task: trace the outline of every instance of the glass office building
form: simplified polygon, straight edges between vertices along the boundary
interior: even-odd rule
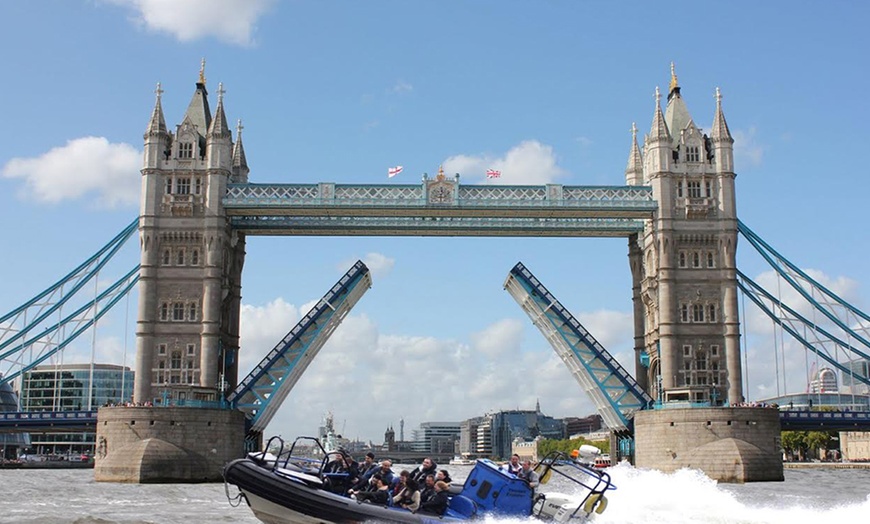
[[[20,451],[30,446],[30,439],[28,433],[13,432],[5,433],[0,433],[0,463],[5,459],[15,459],[18,455]],[[18,397],[11,387],[8,383],[0,383],[0,411],[7,412],[14,412],[18,411]],[[0,375],[1,380],[3,375]]]
[[[134,374],[129,368],[110,364],[65,364],[38,366],[22,375],[21,388],[21,411],[71,411],[94,410],[101,406],[127,402],[132,399]],[[95,433],[77,432],[75,433],[51,433],[41,434],[31,433],[32,446],[30,451],[40,454],[65,454],[92,453],[95,442]]]

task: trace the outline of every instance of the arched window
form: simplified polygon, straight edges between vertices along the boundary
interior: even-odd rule
[[[199,264],[199,253],[198,249],[193,249],[191,255],[191,259],[190,261],[191,265],[195,266]]]
[[[160,313],[160,319],[164,321],[168,320],[169,312],[169,307],[167,303],[163,303],[161,304]]]
[[[189,306],[188,316],[188,320],[191,321],[196,321],[197,319],[197,304],[192,302]]]
[[[176,264],[179,265],[184,265],[185,257],[185,253],[184,249],[179,249],[176,256]]]
[[[163,264],[165,265],[169,265],[171,261],[171,253],[170,249],[165,249],[163,253]]]
[[[180,302],[173,303],[173,321],[184,321],[184,304]]]
[[[686,253],[682,251],[680,251],[678,256],[679,262],[679,267],[684,268],[685,268],[687,263],[686,258]]]
[[[193,144],[188,142],[183,142],[179,143],[178,154],[178,158],[183,159],[193,159]]]
[[[694,304],[692,308],[693,312],[693,322],[704,322],[704,309],[703,305],[699,304]]]
[[[701,266],[700,257],[700,253],[696,251],[692,253],[692,264],[693,268],[700,268]]]
[[[708,307],[708,321],[712,323],[717,321],[716,306],[715,304],[710,304]]]
[[[681,304],[680,309],[680,317],[682,322],[688,322],[689,318],[688,317],[688,305],[684,303],[685,304]]]
[[[713,252],[709,250],[706,254],[707,269],[708,268],[714,268],[715,266],[715,257]]]

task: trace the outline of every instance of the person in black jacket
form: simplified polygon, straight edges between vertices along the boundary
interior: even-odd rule
[[[426,476],[430,474],[435,475],[437,471],[437,464],[432,459],[427,457],[423,460],[421,465],[411,471],[410,477],[417,481],[421,486],[424,482]]]
[[[441,516],[446,512],[449,502],[447,491],[449,487],[446,482],[441,481],[435,483],[435,494],[425,502],[421,502],[418,512]]]
[[[376,473],[371,476],[371,490],[363,491],[351,491],[352,497],[359,501],[387,506],[390,501],[390,495],[388,486],[384,481],[380,474]]]

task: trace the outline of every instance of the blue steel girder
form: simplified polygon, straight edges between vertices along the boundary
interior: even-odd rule
[[[0,351],[35,331],[38,327],[57,313],[101,271],[137,230],[138,217],[87,260],[45,290],[12,311],[0,317]]]
[[[357,261],[322,298],[248,375],[228,397],[229,404],[245,413],[251,422],[250,431],[260,432],[264,430],[287,395],[336,328],[359,299],[371,286],[370,272],[363,262]]]
[[[650,186],[564,186],[553,184],[542,186],[466,186],[440,177],[432,181],[424,178],[422,185],[346,185],[329,183],[313,184],[230,184],[223,202],[233,227],[248,234],[271,235],[359,235],[448,236],[626,236],[643,230],[644,220],[650,218],[657,208]]]
[[[867,348],[870,348],[870,316],[847,302],[807,274],[775,250],[742,222],[738,221],[738,230],[744,237],[768,263],[776,272],[778,276],[782,278],[812,306],[815,311],[819,312],[850,337],[855,339]]]
[[[34,368],[67,347],[81,335],[90,329],[136,286],[139,279],[139,264],[109,286],[93,299],[56,323],[42,329],[13,347],[0,354],[0,365],[4,366],[0,373],[0,383],[10,383],[24,373]],[[29,358],[27,363],[22,362],[25,350],[32,350],[38,348]],[[5,344],[1,347],[6,348]]]
[[[633,377],[598,342],[522,263],[518,263],[510,272],[504,286],[527,314],[549,342],[575,378],[590,396],[608,428],[616,431],[628,429],[634,412],[651,406],[652,398],[642,390]]]
[[[870,385],[870,379],[855,373],[829,354],[824,344],[828,343],[844,349],[844,351],[855,353],[865,358],[868,356],[856,348],[806,319],[787,306],[776,299],[744,274],[738,270],[738,288],[763,312],[793,338],[808,350],[813,352],[841,372],[866,385]],[[809,328],[809,333],[824,335],[828,340],[820,340],[817,336],[816,344],[810,341],[798,331],[797,327],[804,327]],[[775,309],[789,313],[792,318],[776,313]],[[766,301],[771,302],[770,307]]]

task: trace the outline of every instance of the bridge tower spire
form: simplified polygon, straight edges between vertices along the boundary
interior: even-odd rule
[[[716,117],[709,137],[696,126],[683,99],[673,63],[666,110],[662,112],[656,90],[657,102],[650,133],[646,137],[643,150],[643,180],[651,186],[660,208],[641,236],[629,238],[629,259],[633,277],[633,294],[635,314],[635,344],[638,381],[657,400],[715,401],[738,402],[742,400],[742,382],[740,365],[735,253],[737,229],[731,137],[721,111],[721,98],[717,99]]]
[[[141,264],[134,399],[138,402],[163,402],[188,399],[217,401],[236,386],[237,376],[241,274],[245,250],[244,234],[231,232],[221,200],[234,171],[234,146],[223,103],[224,92],[222,84],[217,90],[218,98],[213,119],[208,100],[203,61],[193,95],[182,120],[173,134],[166,129],[159,85],[155,107],[145,135],[145,166],[142,171],[143,193],[140,205],[140,224]]]

